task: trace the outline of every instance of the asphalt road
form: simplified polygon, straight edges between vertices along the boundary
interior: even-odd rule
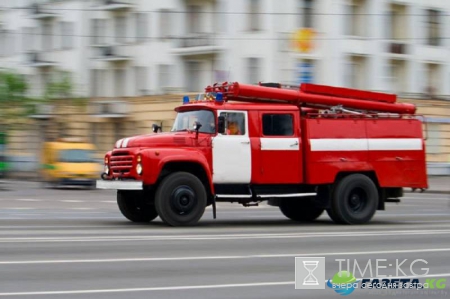
[[[295,290],[295,257],[326,257],[325,279],[331,279],[339,269],[338,259],[348,259],[352,268],[355,258],[362,269],[370,259],[375,275],[376,259],[381,259],[379,274],[401,276],[391,264],[408,259],[400,268],[408,277],[418,277],[422,283],[427,278],[443,278],[447,280],[446,289],[406,290],[369,290],[357,289],[347,298],[450,298],[450,194],[407,194],[401,204],[388,204],[387,211],[378,211],[371,224],[359,226],[342,226],[333,224],[325,213],[314,224],[298,224],[288,220],[275,208],[264,205],[248,208],[235,204],[219,204],[218,219],[213,220],[209,207],[198,226],[187,228],[173,228],[165,226],[159,219],[145,225],[131,223],[122,217],[116,206],[114,192],[95,190],[46,190],[31,182],[15,182],[4,186],[0,193],[0,297],[25,298],[335,298],[342,297],[326,286],[323,290]],[[411,274],[410,263],[417,259],[425,260],[415,265]],[[424,268],[430,269],[426,278]]]

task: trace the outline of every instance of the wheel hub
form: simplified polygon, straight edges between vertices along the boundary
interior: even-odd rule
[[[195,192],[188,186],[180,186],[173,191],[171,195],[170,202],[171,200],[171,206],[174,211],[179,214],[188,214],[195,207],[196,203],[196,199]]]
[[[349,199],[349,206],[351,210],[351,211],[356,213],[359,212],[364,209],[365,206],[367,201],[367,196],[363,190],[357,189],[350,194]]]

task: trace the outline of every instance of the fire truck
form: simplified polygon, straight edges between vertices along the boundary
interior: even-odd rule
[[[369,222],[378,210],[384,210],[387,202],[400,202],[405,187],[423,191],[428,187],[422,122],[413,104],[397,102],[397,95],[314,84],[288,86],[276,83],[242,84],[238,82],[224,82],[206,87],[203,95],[194,99],[184,95],[182,104],[176,108],[177,115],[171,132],[162,132],[156,124],[152,134],[125,138],[117,141],[114,148],[105,154],[103,179],[97,181],[97,188],[117,190],[118,207],[126,218],[134,222],[150,222],[159,216],[169,226],[184,226],[197,224],[209,205],[216,219],[216,202],[233,202],[249,207],[265,201],[272,206],[277,206],[287,218],[300,222],[314,221],[325,211],[336,224],[363,224]]]

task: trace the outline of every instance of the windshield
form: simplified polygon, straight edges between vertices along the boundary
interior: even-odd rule
[[[171,131],[174,132],[192,130],[195,122],[199,122],[202,126],[199,130],[199,132],[204,133],[208,133],[212,134],[215,133],[215,121],[214,112],[207,110],[199,110],[197,111],[190,111],[182,112],[178,113]]]
[[[95,162],[94,158],[94,154],[92,150],[76,149],[71,149],[69,150],[61,150],[59,154],[59,162],[81,163],[90,163]]]

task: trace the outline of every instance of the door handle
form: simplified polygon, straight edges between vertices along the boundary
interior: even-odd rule
[[[296,143],[290,145],[291,147],[299,145],[298,141],[294,142]]]
[[[242,141],[241,144],[250,144],[250,141]]]

